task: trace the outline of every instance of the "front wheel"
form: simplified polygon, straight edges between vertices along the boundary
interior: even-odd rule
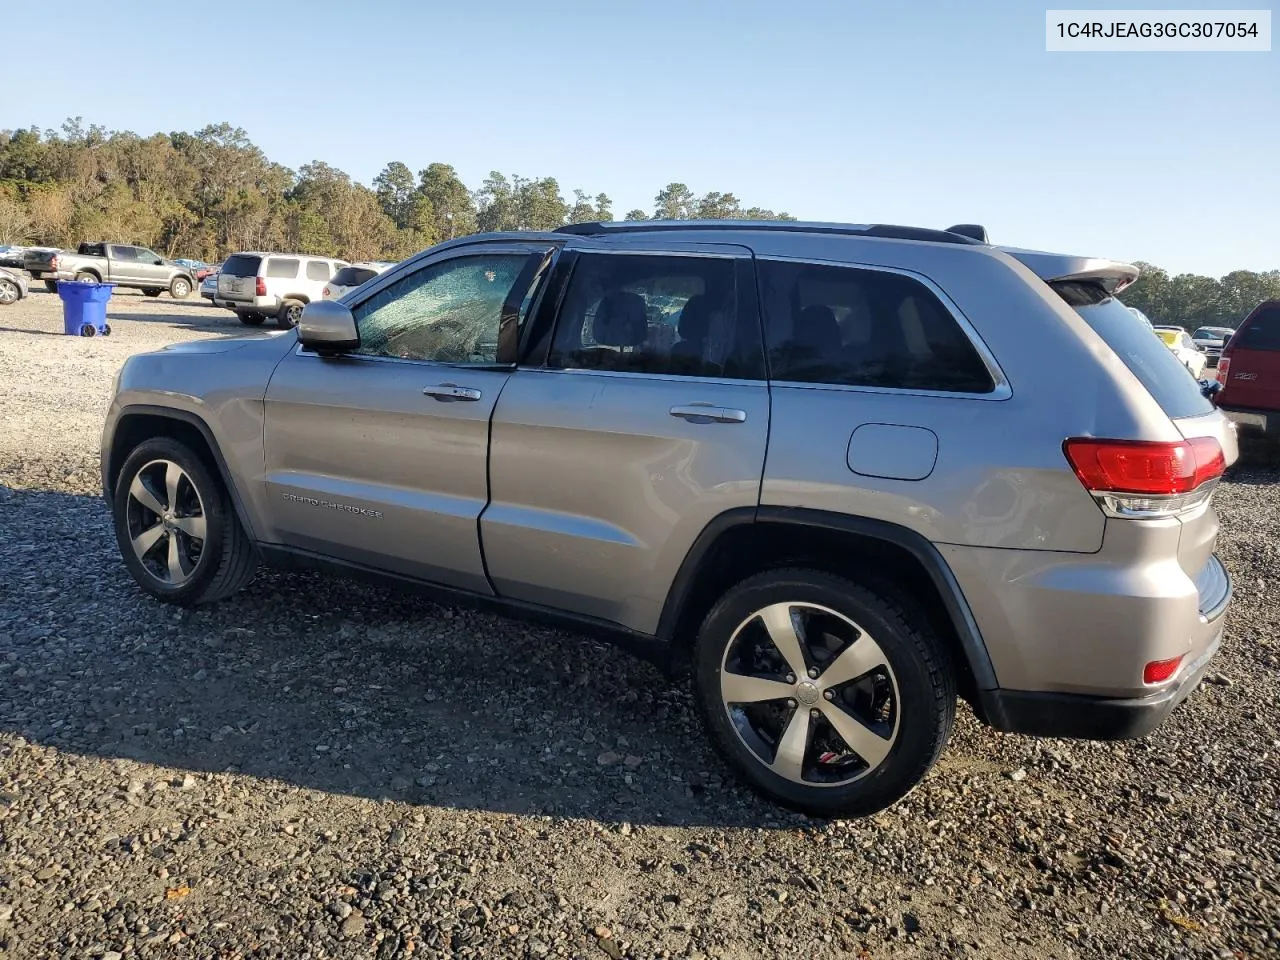
[[[20,297],[20,291],[18,285],[12,281],[4,278],[0,278],[0,305],[10,305],[16,302]]]
[[[115,486],[112,506],[115,532],[123,560],[138,584],[151,595],[166,602],[187,606],[219,600],[239,590],[252,577],[256,564],[255,548],[239,521],[224,485],[195,453],[184,444],[168,438],[156,438],[142,442],[126,458]]]
[[[175,299],[184,299],[189,296],[192,288],[191,284],[186,278],[178,277],[172,280],[169,289],[171,296]]]
[[[144,296],[151,298],[159,297],[162,292],[162,288],[144,288],[143,291]]]
[[[761,573],[730,589],[707,616],[696,639],[694,681],[696,698],[712,741],[727,762],[754,790],[787,807],[820,817],[867,816],[894,804],[921,781],[946,744],[954,720],[956,687],[946,650],[925,624],[915,622],[889,597],[838,576],[811,569],[788,569]]]

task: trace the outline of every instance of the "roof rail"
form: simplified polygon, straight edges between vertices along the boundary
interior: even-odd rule
[[[556,228],[553,232],[586,236],[600,236],[612,234],[675,231],[742,229],[777,232],[821,233],[889,239],[965,244],[986,244],[985,229],[975,225],[959,225],[963,228],[982,232],[981,240],[972,233],[962,233],[956,229],[946,231],[915,227],[884,224],[851,224],[796,221],[746,220],[654,220],[650,221],[614,221],[575,223]]]

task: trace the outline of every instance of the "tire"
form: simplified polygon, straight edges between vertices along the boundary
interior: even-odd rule
[[[145,441],[132,450],[122,467],[112,498],[113,523],[121,554],[127,568],[144,591],[165,602],[187,607],[217,601],[239,591],[252,577],[258,561],[255,546],[240,523],[224,484],[189,447],[175,440],[161,437]],[[178,494],[170,498],[170,470],[176,467],[180,475],[172,483]],[[171,499],[177,501],[177,510],[169,510]]]
[[[173,279],[169,287],[169,291],[172,298],[177,299],[186,299],[190,295],[192,288],[191,282],[187,278],[179,276]]]
[[[943,750],[954,722],[957,686],[949,655],[922,618],[912,619],[887,589],[877,592],[838,576],[811,569],[785,569],[757,574],[727,591],[705,618],[695,642],[693,681],[695,698],[713,744],[736,773],[758,793],[793,810],[820,817],[854,817],[872,815],[901,799],[920,782]],[[784,644],[776,645],[761,613],[767,613]],[[802,674],[794,667],[796,656],[803,657]],[[780,653],[788,645],[791,657]]]
[[[250,326],[259,326],[263,324],[265,320],[265,315],[258,313],[238,313],[237,316],[241,323]]]
[[[147,297],[153,298],[158,297],[163,292],[162,288],[144,288],[142,292]]]
[[[87,271],[78,271],[74,277],[75,281],[79,282],[96,283],[100,282],[100,278],[94,273]]]
[[[0,277],[0,306],[7,306],[17,302],[21,295],[21,292],[17,284],[10,280]]]
[[[95,326],[91,324],[86,323],[81,325],[80,332],[80,337],[91,338],[97,335],[97,330]]]
[[[57,280],[50,280],[46,279],[44,283],[47,291],[53,293],[57,292]]]
[[[288,328],[296,326],[305,305],[301,301],[294,299],[286,299],[282,304],[277,314],[277,322],[280,327]]]

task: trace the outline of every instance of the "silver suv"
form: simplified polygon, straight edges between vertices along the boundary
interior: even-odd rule
[[[816,815],[867,815],[900,799],[925,775],[948,740],[959,695],[993,728],[1034,735],[1109,739],[1146,735],[1196,686],[1219,645],[1231,586],[1213,550],[1219,526],[1210,496],[1237,451],[1234,434],[1178,360],[1115,297],[1138,273],[1125,263],[994,247],[981,229],[712,221],[582,224],[552,232],[475,235],[432,247],[336,300],[310,302],[296,330],[182,344],[126,362],[104,428],[103,480],[124,562],[146,592],[179,605],[221,600],[247,584],[258,561],[369,573],[609,636],[677,671],[687,670],[711,739],[746,782],[777,801]]]

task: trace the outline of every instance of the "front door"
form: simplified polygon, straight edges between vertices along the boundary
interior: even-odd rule
[[[490,458],[491,502],[481,518],[481,539],[490,576],[499,595],[611,621],[641,632],[654,633],[671,582],[697,536],[720,512],[757,506],[765,455],[770,407],[750,255],[744,247],[692,243],[648,250],[636,243],[625,252],[565,252],[556,269],[569,275],[558,318],[540,309],[536,327],[555,323],[547,363],[519,369],[508,382],[494,413]]]
[[[298,549],[474,591],[489,592],[477,535],[477,520],[488,499],[487,460],[490,416],[514,366],[500,356],[498,342],[508,340],[507,328],[519,324],[528,293],[539,277],[547,245],[476,243],[403,266],[383,276],[353,308],[360,339],[358,352],[339,358],[323,358],[300,348],[287,355],[271,378],[266,398],[267,489],[273,540]]]

